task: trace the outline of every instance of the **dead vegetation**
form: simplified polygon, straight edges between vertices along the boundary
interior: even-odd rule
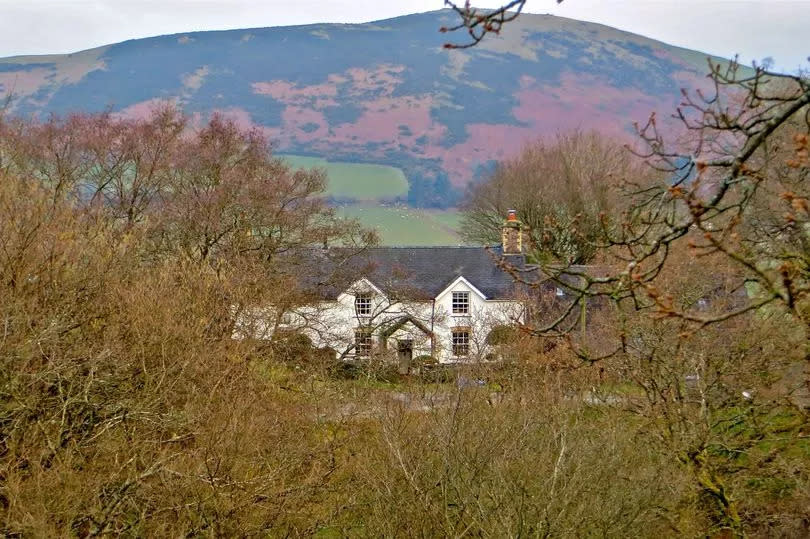
[[[802,327],[779,310],[749,312],[684,338],[684,320],[606,308],[594,322],[594,357],[624,341],[625,346],[607,359],[583,361],[572,341],[514,333],[500,345],[507,362],[474,366],[441,377],[402,376],[385,369],[340,377],[327,359],[304,346],[232,338],[238,310],[271,302],[293,305],[307,296],[295,288],[294,250],[328,241],[361,246],[372,239],[354,224],[337,220],[322,201],[323,178],[316,173],[292,172],[271,158],[265,140],[218,118],[194,133],[176,112],[165,109],[144,123],[83,115],[39,124],[6,118],[0,122],[0,507],[5,536],[189,535],[356,536],[700,536],[729,533],[799,537],[807,534],[810,493],[806,412],[799,403],[790,370],[804,352]],[[681,309],[706,297],[731,298],[737,270],[717,260],[700,265],[685,252],[675,255],[655,286]]]

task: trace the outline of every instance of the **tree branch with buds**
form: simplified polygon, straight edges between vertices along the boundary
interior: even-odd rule
[[[461,19],[459,23],[453,26],[439,28],[442,33],[461,31],[466,32],[470,39],[465,43],[445,43],[443,48],[452,49],[462,49],[474,47],[488,34],[500,35],[503,25],[515,20],[519,16],[528,0],[511,0],[495,10],[484,10],[472,7],[468,0],[461,5],[451,0],[445,0],[443,4],[453,10]],[[556,0],[558,4],[564,0]]]

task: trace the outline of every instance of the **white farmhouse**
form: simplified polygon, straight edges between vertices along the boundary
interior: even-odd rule
[[[305,286],[316,291],[316,300],[284,313],[275,329],[305,333],[317,348],[331,348],[340,359],[357,359],[383,355],[404,365],[421,356],[445,363],[487,360],[493,357],[488,337],[493,328],[525,323],[524,299],[513,279],[502,267],[502,262],[518,269],[525,267],[521,224],[511,211],[504,224],[502,245],[495,247],[388,247],[368,248],[353,252],[345,248],[320,250],[310,253]]]

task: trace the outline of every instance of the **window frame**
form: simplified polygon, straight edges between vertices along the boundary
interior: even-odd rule
[[[470,353],[470,342],[471,332],[469,327],[456,327],[451,329],[451,352],[453,357],[469,357]]]
[[[469,315],[470,309],[470,291],[453,291],[451,294],[451,311],[453,315]]]
[[[370,317],[372,314],[372,306],[373,294],[365,292],[355,294],[354,303],[355,313],[361,317]]]
[[[369,357],[371,354],[373,346],[373,338],[372,331],[367,328],[355,328],[354,333],[354,355],[358,357]]]

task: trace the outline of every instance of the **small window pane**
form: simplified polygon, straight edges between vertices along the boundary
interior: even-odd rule
[[[469,314],[469,292],[452,292],[452,314]]]
[[[357,294],[355,297],[355,307],[357,315],[362,316],[371,316],[371,294]]]
[[[470,334],[468,329],[457,329],[452,331],[452,355],[458,357],[464,357],[469,355],[469,338]]]

